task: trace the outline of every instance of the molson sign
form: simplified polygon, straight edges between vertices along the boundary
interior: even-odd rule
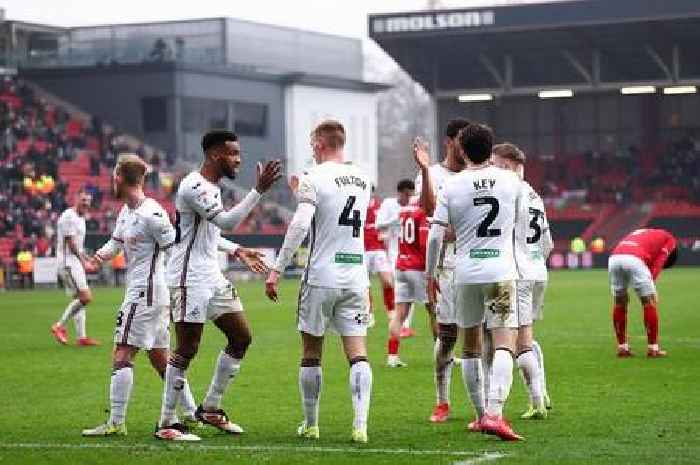
[[[376,34],[381,34],[422,31],[490,26],[495,25],[495,12],[492,10],[484,10],[482,11],[448,12],[442,13],[433,13],[388,17],[376,18],[372,20],[372,32]]]

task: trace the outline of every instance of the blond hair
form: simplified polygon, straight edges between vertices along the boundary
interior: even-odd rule
[[[326,146],[333,150],[336,150],[344,147],[346,138],[345,130],[342,124],[336,120],[324,120],[312,132],[312,137],[322,139]]]
[[[136,186],[142,184],[147,170],[147,163],[137,155],[132,153],[123,153],[119,155],[115,169],[115,173],[123,178],[125,183],[130,186]]]
[[[524,164],[526,160],[526,157],[523,151],[515,145],[511,143],[507,143],[496,144],[492,149],[493,154],[500,157],[504,159],[510,160],[519,164]]]

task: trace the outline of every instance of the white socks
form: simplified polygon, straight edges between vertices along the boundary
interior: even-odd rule
[[[197,406],[189,386],[188,380],[184,380],[183,388],[181,392],[181,396],[179,402],[182,407],[183,412],[185,417],[191,419],[195,418]]]
[[[537,341],[533,340],[532,345],[532,350],[536,357],[538,362],[539,367],[540,379],[540,384],[543,396],[546,397],[548,392],[547,389],[544,361],[542,349]]]
[[[353,428],[358,429],[366,429],[370,404],[371,391],[372,385],[372,372],[369,363],[364,360],[355,362],[351,366],[349,380],[350,384],[354,414]]]
[[[123,424],[125,421],[128,404],[133,384],[133,369],[131,365],[129,365],[114,369],[111,379],[110,388],[110,414],[109,423],[113,425]]]
[[[543,406],[543,393],[542,393],[540,369],[536,356],[532,350],[527,350],[519,355],[516,360],[524,382],[527,387],[530,397],[530,404],[538,408]]]
[[[175,423],[177,419],[176,414],[176,410],[179,398],[186,382],[185,375],[185,369],[171,365],[172,360],[168,364],[166,370],[162,403],[161,415],[159,423],[160,426],[171,425]]]
[[[238,373],[240,369],[241,360],[232,357],[223,350],[219,355],[212,380],[210,384],[206,395],[203,401],[203,408],[211,410],[219,409],[223,395],[231,381]]]
[[[411,304],[410,303],[408,313],[402,325],[402,328],[407,329],[411,328],[413,318],[414,314],[415,305]]]
[[[86,331],[86,312],[83,306],[81,306],[80,310],[76,313],[73,318],[75,326],[76,332],[78,338],[84,338],[87,336]]]
[[[475,409],[478,418],[482,417],[485,411],[484,380],[484,376],[481,358],[462,358],[462,375],[465,388]]]
[[[454,363],[451,351],[444,350],[443,343],[439,337],[435,342],[434,349],[435,371],[435,380],[437,404],[449,403],[450,395],[450,387],[452,370]],[[446,351],[448,354],[444,355]]]
[[[299,370],[299,387],[306,426],[318,426],[318,421],[320,397],[322,384],[322,368],[319,366],[301,366]]]
[[[496,349],[493,358],[490,376],[490,385],[488,394],[487,411],[488,415],[502,417],[503,406],[508,397],[511,388],[513,376],[513,360],[512,355],[508,350],[500,349]]]
[[[68,320],[72,319],[78,311],[80,311],[83,307],[83,306],[79,299],[73,299],[67,306],[58,322],[60,325],[65,326]]]

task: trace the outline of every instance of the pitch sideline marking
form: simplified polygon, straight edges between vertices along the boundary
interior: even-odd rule
[[[454,462],[453,465],[474,465],[486,462],[495,461],[505,457],[506,454],[495,452],[485,452],[471,459]]]
[[[168,450],[203,450],[281,452],[322,453],[381,454],[394,455],[443,456],[471,457],[471,459],[454,463],[457,465],[471,465],[499,459],[507,455],[495,452],[455,451],[408,449],[404,448],[398,449],[323,447],[282,445],[278,446],[256,445],[230,445],[172,444],[161,446],[142,443],[131,444],[89,443],[71,444],[63,443],[0,443],[0,449],[142,449],[159,451]]]

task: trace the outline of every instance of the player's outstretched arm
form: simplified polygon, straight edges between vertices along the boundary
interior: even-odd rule
[[[223,229],[235,229],[250,213],[260,200],[262,194],[268,191],[276,181],[280,179],[282,175],[281,170],[281,162],[277,160],[267,162],[264,166],[258,162],[257,169],[257,176],[256,187],[247,194],[245,198],[230,210],[223,210],[223,208],[215,209],[207,213],[207,219]]]
[[[302,201],[298,206],[289,226],[281,249],[279,253],[275,264],[266,281],[266,294],[272,301],[277,301],[278,297],[277,292],[277,285],[279,278],[291,261],[297,249],[299,248],[309,231],[316,208],[313,203]]]
[[[221,236],[220,235],[217,244],[218,250],[234,256],[246,266],[252,272],[260,274],[267,274],[270,270],[269,266],[265,263],[263,253],[255,250],[243,247],[238,244],[228,240]]]
[[[123,240],[120,238],[113,235],[104,245],[97,250],[91,260],[94,264],[101,265],[105,261],[110,259],[116,255],[123,247]]]
[[[433,215],[436,204],[436,197],[432,186],[432,182],[429,169],[431,160],[427,143],[420,138],[416,138],[413,145],[414,158],[420,171],[416,179],[416,187],[420,186],[419,200],[419,204],[429,217]]]

